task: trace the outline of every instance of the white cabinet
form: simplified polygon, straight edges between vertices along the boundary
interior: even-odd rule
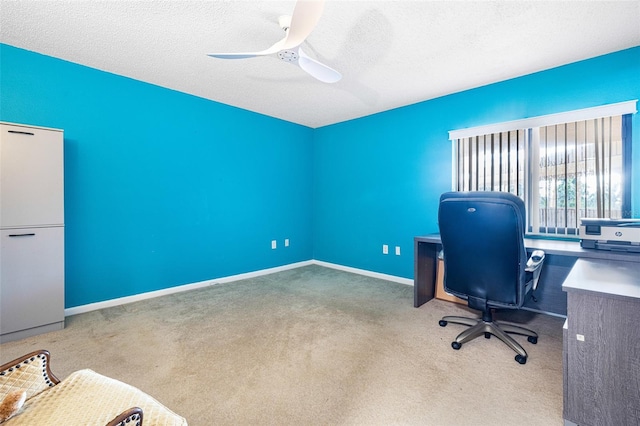
[[[0,264],[2,284],[2,294],[0,298],[0,320],[3,334],[16,332],[64,320],[64,288],[59,285],[64,274],[64,227],[50,227],[48,228],[26,228],[1,231]]]
[[[4,229],[31,226],[63,225],[64,221],[63,196],[63,132],[44,129],[1,124],[0,179],[0,227]]]
[[[63,131],[4,123],[0,123],[0,342],[18,339],[48,331],[64,328],[64,208],[63,185]]]

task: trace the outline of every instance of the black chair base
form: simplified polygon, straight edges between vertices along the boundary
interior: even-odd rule
[[[458,335],[452,344],[453,349],[460,349],[461,345],[482,335],[489,339],[492,334],[498,338],[517,353],[515,360],[521,364],[525,364],[527,359],[527,353],[521,345],[506,333],[517,334],[527,336],[530,343],[536,344],[538,336],[537,333],[531,330],[514,324],[492,321],[486,321],[481,318],[477,319],[457,316],[445,316],[439,322],[439,326],[445,327],[449,322],[469,326],[469,328]]]

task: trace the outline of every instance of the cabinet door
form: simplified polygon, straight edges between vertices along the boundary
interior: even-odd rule
[[[34,228],[2,230],[0,236],[0,334],[4,334],[63,321],[64,317],[64,227],[52,227],[50,228]]]
[[[2,124],[0,128],[0,228],[59,225],[64,223],[63,196],[63,135],[61,131]]]
[[[567,373],[565,418],[579,425],[640,425],[640,367],[640,327],[640,305],[637,299],[631,298],[601,296],[597,293],[569,292],[567,343]]]

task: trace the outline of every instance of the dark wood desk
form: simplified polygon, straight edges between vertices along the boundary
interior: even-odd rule
[[[597,259],[578,259],[563,285],[568,297],[568,313],[563,335],[564,417],[566,425],[640,425],[640,263]]]
[[[525,238],[525,246],[529,252],[538,249],[544,250],[547,255],[542,269],[538,288],[532,296],[536,299],[529,297],[524,306],[527,310],[563,316],[567,316],[567,298],[566,293],[562,291],[562,284],[569,274],[577,259],[581,258],[590,259],[601,259],[640,262],[640,254],[592,249],[582,249],[578,241],[567,241]],[[439,234],[414,237],[414,307],[419,307],[434,297],[436,278],[437,256],[442,247]]]

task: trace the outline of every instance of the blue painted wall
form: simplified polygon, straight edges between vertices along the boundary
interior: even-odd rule
[[[423,102],[402,108],[318,129],[314,132],[314,209],[313,234],[315,259],[408,278],[413,278],[413,236],[437,232],[437,206],[439,195],[451,188],[451,143],[448,139],[448,131],[458,129],[602,105],[640,98],[640,46],[596,58]],[[640,113],[633,116],[633,156],[632,201],[633,217],[640,217]],[[382,244],[390,245],[390,255],[382,255]],[[394,246],[401,246],[401,256],[394,256]]]
[[[413,276],[413,236],[437,232],[437,200],[451,186],[451,146],[447,131],[640,98],[640,47],[631,49],[315,130],[0,44],[0,120],[65,129],[66,287],[66,307],[73,306],[311,259],[409,278]],[[633,182],[640,182],[640,114],[633,117]],[[633,217],[640,217],[640,184],[633,184]],[[284,238],[291,238],[291,248],[271,250],[270,241],[276,238],[281,248]],[[390,245],[391,255],[381,254],[382,243]],[[401,256],[393,255],[394,246],[401,246]]]
[[[312,129],[5,45],[0,45],[0,120],[65,129],[66,308],[100,301],[312,259],[311,219],[312,215]],[[271,239],[278,240],[279,249],[271,250]],[[290,238],[291,246],[284,249],[284,238]]]

